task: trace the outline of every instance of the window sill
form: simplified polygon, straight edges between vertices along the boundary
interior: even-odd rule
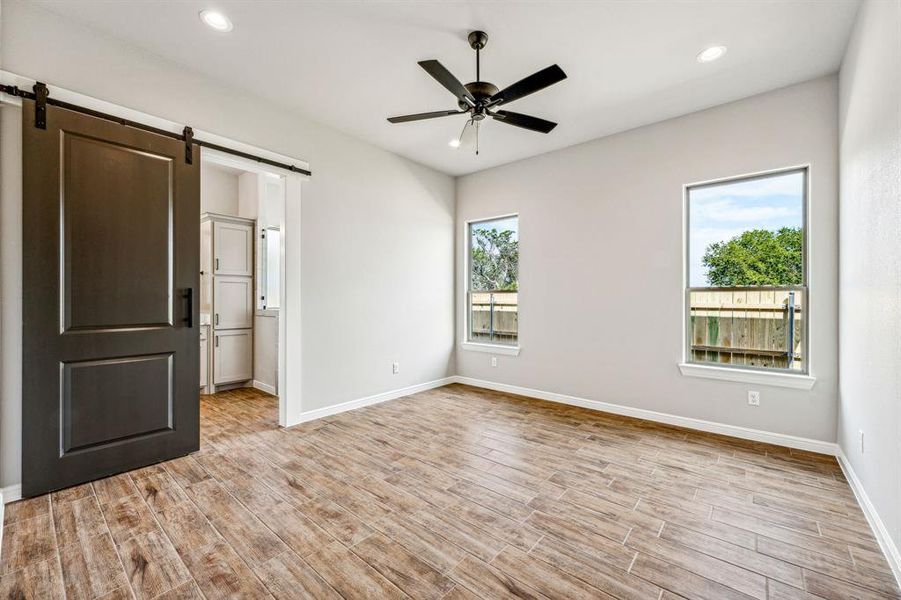
[[[808,375],[758,371],[754,370],[711,366],[689,363],[680,363],[679,368],[682,374],[686,376],[755,384],[804,390],[811,390],[816,381],[815,377]]]
[[[520,346],[514,346],[494,344],[467,342],[462,342],[461,346],[464,350],[482,352],[503,355],[518,356],[521,350]]]
[[[255,313],[256,316],[265,317],[277,317],[279,313],[278,314],[278,309],[257,309]]]

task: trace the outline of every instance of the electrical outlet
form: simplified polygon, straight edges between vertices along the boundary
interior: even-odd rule
[[[863,430],[859,430],[859,441],[860,453],[863,454],[865,450],[864,437],[864,432]]]
[[[748,404],[752,406],[760,406],[760,395],[759,391],[748,391]]]
[[[399,362],[393,362],[392,365],[392,370],[393,374],[398,374],[399,372]]]
[[[498,361],[496,356],[492,356],[490,360],[490,363],[492,367],[497,367],[498,365]]]

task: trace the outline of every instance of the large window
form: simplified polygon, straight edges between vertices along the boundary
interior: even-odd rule
[[[519,258],[518,217],[514,215],[486,220],[470,222],[467,227],[468,261],[468,285],[467,294],[468,316],[468,332],[467,337],[469,342],[516,346],[518,342],[518,274]]]
[[[688,232],[687,247],[687,284],[686,295],[687,323],[686,358],[688,362],[803,373],[809,370],[807,317],[809,302],[807,283],[807,169],[794,169],[687,187]]]

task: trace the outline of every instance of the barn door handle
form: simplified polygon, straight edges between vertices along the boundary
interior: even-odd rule
[[[187,314],[185,318],[186,326],[189,328],[193,328],[193,288],[186,288],[185,293],[186,302],[187,306]]]

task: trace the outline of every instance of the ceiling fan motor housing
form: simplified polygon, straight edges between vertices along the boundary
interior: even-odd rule
[[[476,102],[476,108],[479,108],[487,102],[489,98],[498,92],[499,88],[492,83],[477,81],[468,83],[464,86],[472,95]],[[467,110],[471,108],[467,103],[460,101],[458,104],[461,110]]]

